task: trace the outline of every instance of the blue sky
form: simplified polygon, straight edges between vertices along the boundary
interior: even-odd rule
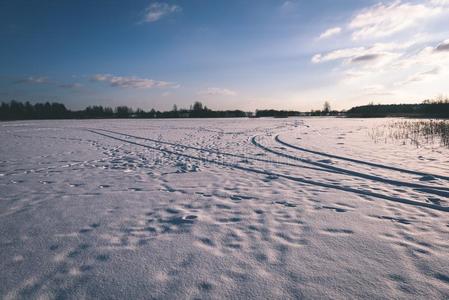
[[[302,110],[319,109],[324,101],[329,101],[334,108],[341,109],[370,102],[383,103],[414,102],[449,93],[449,0],[399,1],[337,0],[242,0],[130,1],[108,0],[73,1],[31,0],[2,0],[0,6],[0,101],[59,101],[74,109],[93,104],[112,106],[121,104],[144,108],[169,109],[175,104],[183,108],[198,100],[215,109],[237,108],[247,110],[259,108],[281,108]]]

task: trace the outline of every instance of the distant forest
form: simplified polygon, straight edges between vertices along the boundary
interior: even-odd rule
[[[168,111],[157,111],[153,109],[146,111],[142,109],[136,109],[126,106],[119,106],[114,108],[99,106],[88,106],[83,110],[73,111],[66,108],[64,104],[58,103],[40,103],[32,104],[28,102],[23,103],[18,101],[2,102],[0,106],[0,120],[54,119],[84,119],[129,118],[144,118],[148,119],[157,118],[241,118],[248,117],[252,118],[265,117],[285,118],[293,116],[336,116],[359,117],[363,118],[368,117],[424,117],[449,118],[449,99],[440,97],[434,100],[427,100],[420,104],[393,104],[389,105],[377,104],[371,104],[363,106],[354,107],[347,111],[341,111],[331,110],[330,104],[326,101],[323,106],[323,110],[314,110],[307,112],[280,110],[256,110],[256,112],[247,112],[240,110],[229,110],[217,111],[209,109],[200,102],[196,102],[188,109],[178,109],[175,104],[172,110]]]
[[[119,106],[114,108],[99,106],[87,106],[84,110],[72,111],[66,108],[64,104],[56,103],[40,103],[32,104],[28,102],[25,103],[14,101],[7,103],[2,102],[0,108],[0,120],[40,119],[81,119],[104,118],[216,118],[239,117],[247,117],[249,113],[239,110],[213,111],[205,106],[200,102],[195,102],[190,109],[178,109],[176,104],[171,111],[157,111],[153,109],[146,111],[139,109],[134,110],[133,108],[126,106]]]
[[[440,97],[434,100],[427,100],[420,104],[395,104],[385,105],[377,104],[379,105],[371,104],[352,108],[346,112],[346,116],[351,117],[401,117],[421,117],[444,118],[449,118],[449,99]]]
[[[135,109],[125,106],[119,106],[114,108],[99,106],[87,106],[84,110],[72,111],[66,108],[64,104],[56,103],[41,103],[31,104],[29,101],[24,103],[16,101],[12,101],[8,103],[2,102],[0,108],[0,120],[15,120],[38,119],[67,119],[122,118],[144,118],[148,119],[155,118],[232,118],[255,117],[278,117],[280,118],[292,116],[309,115],[326,115],[337,114],[338,112],[330,110],[330,106],[327,101],[322,111],[319,110],[308,113],[304,113],[297,111],[271,110],[257,110],[255,113],[238,110],[231,110],[217,111],[209,109],[200,102],[196,102],[188,109],[178,109],[175,104],[172,110],[163,112],[152,109],[149,112],[142,109]]]

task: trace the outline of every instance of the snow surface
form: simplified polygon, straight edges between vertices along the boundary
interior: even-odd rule
[[[290,118],[283,119],[143,120],[85,120],[9,122],[0,124],[0,298],[126,299],[171,298],[401,298],[441,299],[449,296],[449,150],[435,147],[418,148],[400,143],[375,143],[369,136],[370,130],[389,120],[383,119]]]

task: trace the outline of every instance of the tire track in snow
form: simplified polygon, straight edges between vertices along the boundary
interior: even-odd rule
[[[441,175],[438,175],[422,172],[391,166],[384,165],[382,164],[364,161],[341,156],[339,156],[327,153],[308,149],[294,145],[288,143],[280,139],[279,134],[275,136],[275,141],[283,145],[297,150],[314,154],[332,158],[343,160],[360,164],[363,164],[375,167],[387,169],[400,172],[405,173],[422,176],[430,176],[441,179],[449,181],[449,177]]]
[[[293,181],[327,188],[339,190],[365,196],[369,196],[386,200],[398,203],[406,204],[417,207],[422,207],[445,212],[449,212],[449,207],[446,207],[418,201],[402,198],[390,196],[369,191],[363,190],[326,183],[320,182],[298,177],[278,173],[269,171],[246,167],[237,164],[227,163],[205,158],[200,158],[187,154],[143,144],[117,137],[108,134],[95,131],[96,130],[87,129],[89,132],[112,139],[133,145],[135,145],[173,155],[184,157],[195,160],[228,167],[253,173],[287,179]]]
[[[406,182],[390,179],[384,178],[379,176],[371,175],[349,170],[334,166],[331,166],[323,163],[311,161],[312,160],[297,157],[275,150],[263,145],[256,141],[257,136],[251,137],[251,142],[256,146],[268,152],[287,158],[320,167],[324,168],[348,175],[350,176],[362,178],[370,180],[384,183],[392,185],[399,187],[408,187],[417,189],[422,192],[433,194],[441,196],[449,197],[449,188],[432,186],[413,183]]]
[[[231,153],[223,152],[215,150],[202,148],[175,143],[149,138],[146,138],[122,133],[104,129],[92,129],[92,130],[108,132],[114,134],[125,136],[141,140],[178,147],[200,151],[205,152],[234,157],[246,160],[250,160],[263,162],[271,164],[277,164],[296,167],[309,169],[321,171],[327,171],[327,169],[321,169],[314,167],[312,167],[284,162],[269,160],[248,156]],[[335,171],[330,171],[333,173],[340,173]]]

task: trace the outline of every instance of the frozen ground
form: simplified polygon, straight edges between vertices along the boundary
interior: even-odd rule
[[[370,130],[386,120],[374,120],[310,118],[303,119],[35,121],[0,123],[0,298],[70,298],[134,299],[151,298],[395,298],[448,299],[449,293],[449,149],[416,148],[410,145],[375,143],[369,137]]]

